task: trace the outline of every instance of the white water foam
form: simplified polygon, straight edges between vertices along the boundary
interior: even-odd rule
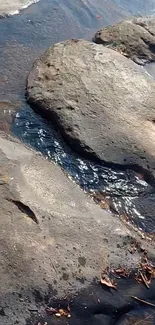
[[[14,0],[16,1],[8,0],[0,0],[0,15],[3,16],[9,16],[19,14],[20,11],[24,9],[25,9],[31,5],[40,1],[41,0],[24,0],[26,1],[20,0]]]

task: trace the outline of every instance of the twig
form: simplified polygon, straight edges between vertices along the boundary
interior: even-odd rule
[[[140,270],[139,272],[144,283],[149,290],[149,286],[144,276]]]
[[[138,301],[153,307],[155,307],[155,304],[153,304],[149,302],[146,301],[134,296],[132,296],[132,298]]]
[[[38,312],[38,309],[27,309],[31,312]]]

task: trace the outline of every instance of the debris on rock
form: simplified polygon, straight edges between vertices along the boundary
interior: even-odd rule
[[[115,280],[111,279],[110,278],[108,273],[106,269],[101,275],[101,279],[100,280],[101,284],[113,289],[117,290],[117,284]]]
[[[59,308],[61,309],[57,308],[49,307],[46,308],[46,312],[52,315],[54,315],[59,318],[60,317],[64,316],[68,318],[71,318],[70,307],[68,304],[67,309]]]

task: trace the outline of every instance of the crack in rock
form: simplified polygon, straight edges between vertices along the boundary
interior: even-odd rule
[[[7,197],[7,201],[9,201],[16,205],[19,210],[34,221],[37,225],[39,223],[37,218],[35,214],[30,208],[30,207],[26,205],[20,201],[19,200],[15,200],[8,198]]]

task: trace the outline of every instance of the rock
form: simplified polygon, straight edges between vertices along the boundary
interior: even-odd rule
[[[83,297],[85,303],[87,298],[91,307],[97,298],[92,298],[93,289],[89,287],[95,277],[99,278],[101,270],[108,266],[115,267],[120,265],[129,268],[135,268],[141,256],[137,249],[134,255],[128,251],[134,241],[142,243],[140,236],[135,232],[130,230],[117,218],[103,210],[74,183],[64,174],[61,168],[43,158],[40,154],[34,152],[12,137],[1,134],[0,139],[0,241],[0,322],[9,325],[20,323],[20,325],[31,324],[31,322],[26,322],[31,313],[38,311],[38,315],[42,315],[49,297],[51,299],[74,295],[84,287],[87,291]],[[112,297],[110,292],[106,294],[97,282],[95,289],[95,297],[102,297],[104,303],[107,307],[107,300],[114,306],[124,306],[126,299],[123,293],[119,293],[121,298]],[[143,244],[153,258],[154,244],[150,245],[143,239]],[[53,319],[49,324],[56,324]],[[91,308],[92,316],[95,307]],[[76,324],[74,317],[72,324]],[[62,319],[59,324],[64,324]],[[88,318],[88,310],[85,317]],[[32,324],[39,324],[39,321]],[[97,299],[96,304],[100,304]]]
[[[139,18],[134,18],[133,20],[129,20],[123,21],[113,26],[109,26],[104,28],[96,33],[94,37],[94,42],[98,44],[102,44],[107,47],[117,51],[129,58],[130,58],[137,63],[143,65],[149,62],[155,61],[155,17],[141,17]]]
[[[58,126],[61,132],[75,151],[79,152],[87,157],[105,162],[125,165],[138,165],[146,169],[150,168],[153,172],[155,165],[154,157],[155,153],[155,84],[153,79],[140,67],[117,52],[97,44],[82,40],[70,40],[53,46],[39,59],[35,62],[33,68],[28,77],[27,92],[27,97],[28,101],[32,106],[51,120],[54,124]]]

